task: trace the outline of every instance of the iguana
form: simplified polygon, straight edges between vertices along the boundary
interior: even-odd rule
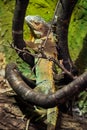
[[[29,46],[31,48],[36,52],[40,51],[38,49],[38,48],[44,45],[44,50],[42,50],[44,54],[48,57],[50,57],[48,56],[55,58],[53,59],[57,59],[57,54],[55,40],[53,35],[52,30],[50,31],[49,35],[48,35],[48,31],[50,27],[50,25],[46,22],[39,16],[27,16],[26,15],[25,20],[27,23],[29,27],[32,34],[31,42],[27,42],[27,46]],[[36,86],[35,90],[41,92],[45,94],[54,93],[56,90],[53,78],[53,69],[52,69],[54,64],[53,61],[49,61],[48,59],[40,58],[39,60],[36,58],[35,57],[35,62],[39,61],[36,66],[36,82],[37,86]],[[47,130],[55,130],[56,128],[58,117],[58,107],[54,107],[54,108],[47,109]],[[45,41],[47,37],[47,34],[48,36],[48,38],[46,43],[44,44]]]

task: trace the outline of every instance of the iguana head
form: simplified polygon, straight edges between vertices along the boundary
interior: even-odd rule
[[[39,45],[43,44],[47,37],[48,31],[50,27],[50,26],[44,19],[39,16],[29,16],[31,15],[27,16],[26,15],[25,20],[30,29],[32,33],[31,35],[32,35],[31,39],[32,43],[27,46],[29,46],[37,50],[38,50]],[[56,49],[55,45],[56,47],[54,37],[52,32],[52,30],[49,34],[47,41],[44,48],[44,52],[46,52],[50,54],[51,56],[55,54],[53,53],[56,53]]]
[[[25,20],[31,31],[34,37],[39,38],[40,38],[47,35],[48,30],[49,28],[49,24],[44,21],[44,19],[39,16],[31,16],[29,15],[25,17]]]

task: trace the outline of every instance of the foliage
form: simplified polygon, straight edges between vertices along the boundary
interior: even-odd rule
[[[79,102],[77,103],[79,108],[80,108],[81,114],[87,114],[87,93],[84,91],[80,93],[79,98]]]
[[[78,2],[74,10],[71,18],[71,22],[69,30],[69,46],[71,55],[73,59],[77,61],[75,61],[76,63],[76,64],[80,70],[79,69],[80,73],[83,73],[87,68],[87,48],[86,44],[87,40],[87,1],[82,0],[78,0]]]

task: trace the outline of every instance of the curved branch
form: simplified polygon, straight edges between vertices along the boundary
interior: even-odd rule
[[[15,10],[13,19],[12,30],[12,34],[14,46],[16,46],[18,48],[24,50],[22,49],[26,47],[26,44],[24,40],[23,39],[23,29],[24,19],[26,11],[29,1],[30,0],[16,0],[15,6]],[[30,65],[33,66],[33,60],[34,62],[33,56],[32,56],[28,54],[22,53],[18,51],[17,50],[18,55],[26,62]]]
[[[56,31],[58,42],[57,47],[59,56],[58,54],[58,58],[60,59],[63,59],[63,63],[65,68],[69,71],[74,71],[75,68],[72,61],[69,53],[68,44],[68,30],[71,16],[73,9],[75,6],[77,2],[77,0],[65,0],[61,0],[60,2],[59,0],[59,5],[56,13],[57,19],[56,27]],[[62,1],[62,5],[61,2]]]
[[[16,93],[26,101],[35,105],[37,105],[41,107],[48,108],[53,107],[60,103],[64,103],[67,99],[73,98],[71,97],[73,96],[79,92],[82,91],[87,88],[87,72],[80,76],[75,80],[71,83],[63,88],[59,90],[55,93],[53,94],[45,95],[41,93],[39,93],[30,88],[22,79],[18,71],[17,66],[13,63],[9,64],[8,64],[6,68],[6,77],[11,86]]]

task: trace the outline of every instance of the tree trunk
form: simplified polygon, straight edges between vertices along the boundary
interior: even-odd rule
[[[57,19],[56,28],[56,32],[58,41],[57,46],[58,52],[58,56],[59,60],[62,59],[63,59],[63,64],[65,68],[69,71],[70,71],[73,73],[77,72],[76,71],[75,68],[72,61],[69,53],[68,42],[68,31],[70,20],[72,14],[73,8],[74,8],[77,1],[78,0],[61,0],[61,2],[59,2],[59,5],[56,13]],[[76,72],[73,72],[71,71],[75,71]]]

